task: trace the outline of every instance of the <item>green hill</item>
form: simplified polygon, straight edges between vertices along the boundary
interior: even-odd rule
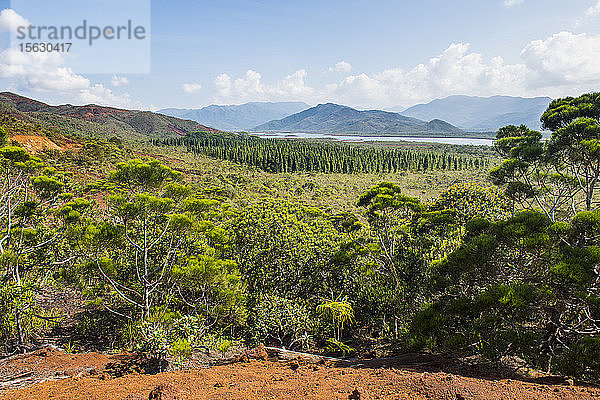
[[[279,120],[274,120],[251,129],[256,132],[297,132],[320,133],[347,134],[374,135],[425,136],[461,137],[467,135],[464,131],[446,122],[439,120],[434,120],[427,122],[414,118],[404,116],[397,113],[374,110],[361,111],[345,106],[329,103],[319,105]]]

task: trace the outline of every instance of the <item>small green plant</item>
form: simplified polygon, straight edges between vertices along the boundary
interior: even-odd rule
[[[274,295],[265,295],[261,299],[255,309],[255,320],[254,333],[256,342],[271,343],[288,349],[301,348],[306,348],[308,344],[313,325],[308,309],[301,303],[297,301],[284,298]]]
[[[35,320],[34,322],[36,329],[41,330],[47,331],[54,327],[59,326],[60,320],[62,317],[60,311],[56,309],[52,309],[47,311],[41,309],[38,314],[35,315]]]
[[[180,366],[187,360],[191,357],[192,351],[192,347],[189,341],[184,338],[180,338],[172,343],[170,350],[171,355],[175,358],[173,364]]]
[[[195,315],[183,315],[182,317],[174,319],[172,322],[172,334],[177,337],[186,338],[192,346],[196,346],[200,344],[207,333],[206,321],[204,317]]]
[[[76,353],[77,349],[76,348],[76,342],[75,342],[71,339],[66,343],[64,345],[64,349],[67,354],[72,354]]]
[[[35,296],[34,287],[28,282],[24,282],[20,284],[9,282],[0,286],[0,337],[5,343],[14,338],[18,339],[20,345],[38,335],[39,327],[35,324],[40,321],[34,317],[39,310],[35,302]],[[0,259],[0,268],[2,263],[7,261],[7,252]]]
[[[225,359],[225,353],[230,349],[232,345],[232,341],[227,339],[225,339],[221,341],[222,342],[218,345],[218,349],[221,353],[222,360],[224,357]]]
[[[121,337],[126,348],[130,350],[134,349],[136,337],[140,334],[139,328],[140,328],[139,323],[134,322],[130,320],[121,330]]]
[[[329,338],[325,340],[327,344],[326,349],[327,353],[341,354],[344,357],[351,353],[355,352],[355,349],[348,345],[333,338]]]
[[[171,347],[168,342],[168,333],[163,324],[156,322],[148,322],[142,321],[140,328],[141,335],[137,339],[134,348],[134,350],[146,353],[149,356],[154,359],[160,360],[164,360],[166,356],[169,352]]]
[[[322,316],[331,318],[334,328],[334,340],[338,342],[341,340],[342,332],[345,324],[350,324],[354,322],[354,311],[346,297],[342,298],[339,297],[334,300],[324,300],[316,309],[318,313]]]
[[[6,130],[2,127],[0,125],[0,146],[2,146],[6,144],[7,142],[7,138],[8,136]]]

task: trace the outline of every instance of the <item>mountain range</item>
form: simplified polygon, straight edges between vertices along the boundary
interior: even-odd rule
[[[518,125],[524,124],[533,129],[541,129],[539,118],[552,100],[547,97],[528,98],[504,96],[483,97],[471,96],[452,96],[441,99],[437,99],[426,104],[419,104],[406,109],[400,106],[389,109],[389,112],[376,110],[361,111],[344,106],[330,103],[312,107],[302,102],[288,102],[270,103],[256,102],[229,106],[212,105],[199,109],[183,109],[171,108],[160,110],[159,113],[180,118],[188,119],[223,130],[234,131],[254,131],[313,132],[326,133],[375,135],[386,134],[395,135],[490,136],[501,127],[511,124]]]
[[[139,139],[177,137],[196,131],[220,132],[245,130],[255,132],[305,132],[367,135],[428,136],[459,137],[474,136],[483,137],[492,136],[497,129],[508,124],[525,124],[534,129],[540,129],[539,118],[552,99],[544,97],[526,99],[506,96],[483,97],[453,96],[414,106],[400,113],[375,110],[360,110],[332,103],[322,104],[313,107],[301,102],[271,103],[248,103],[237,106],[209,106],[202,109],[164,109],[159,113],[123,109],[94,105],[76,106],[68,104],[55,106],[8,92],[1,92],[0,97],[0,114],[42,126],[85,135],[100,135]]]
[[[517,125],[525,124],[532,129],[541,130],[540,117],[552,100],[547,97],[527,98],[503,96],[484,97],[464,96],[451,96],[441,99],[437,99],[425,104],[419,104],[402,111],[403,115],[425,120],[429,120],[434,118],[441,119],[470,132],[495,132],[501,127],[512,124]]]
[[[272,121],[255,127],[251,131],[258,132],[303,132],[348,134],[424,136],[428,135],[449,136],[464,136],[465,132],[458,128],[439,119],[434,119],[428,122],[396,113],[377,110],[370,110],[360,111],[353,108],[330,103],[319,105],[281,119]]]
[[[258,125],[274,120],[280,119],[310,107],[308,104],[301,102],[252,102],[239,105],[212,105],[198,109],[188,109],[168,108],[160,110],[157,112],[165,115],[180,118],[187,119],[211,126],[218,129],[229,131],[247,131]]]

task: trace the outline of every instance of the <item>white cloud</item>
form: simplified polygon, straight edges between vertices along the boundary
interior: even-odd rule
[[[599,1],[594,5],[589,7],[586,11],[585,16],[588,18],[593,18],[598,16],[599,14],[600,16],[600,1]]]
[[[235,79],[226,74],[219,75],[215,80],[216,95],[215,102],[239,103],[249,101],[280,100],[301,100],[311,103],[330,101],[358,107],[387,107],[399,104],[410,105],[456,94],[480,96],[505,95],[522,96],[542,96],[557,97],[595,90],[600,84],[600,36],[562,32],[542,40],[534,40],[524,47],[520,54],[522,62],[508,63],[501,57],[485,58],[482,54],[472,51],[468,43],[453,43],[439,55],[408,69],[393,68],[372,74],[360,73],[353,74],[337,82],[330,82],[317,89],[304,84],[308,73],[304,70],[299,70],[279,81],[271,84],[264,83],[260,73],[249,69],[243,77]]]
[[[246,76],[234,80],[227,74],[222,74],[216,77],[215,82],[216,94],[215,98],[217,102],[221,102],[234,101],[238,100],[242,102],[247,99],[261,100],[265,98],[265,91],[261,81],[261,75],[257,72],[252,70],[248,70],[245,75]]]
[[[66,99],[68,102],[93,103],[122,107],[134,107],[143,108],[142,104],[133,101],[128,94],[117,95],[101,84],[94,84],[87,78],[76,73],[66,65],[65,61],[59,53],[24,53],[14,49],[5,49],[0,54],[0,78],[12,79],[11,89],[22,92],[43,93]]]
[[[496,57],[486,62],[480,53],[469,52],[469,44],[457,43],[451,45],[440,55],[432,58],[426,63],[420,64],[407,71],[398,68],[386,70],[372,75],[360,74],[347,77],[338,84],[327,85],[328,95],[330,99],[366,107],[376,106],[388,106],[396,104],[412,104],[454,94],[484,95],[507,94],[517,91],[525,85],[527,68],[524,64],[506,65],[501,57]]]
[[[521,4],[525,1],[523,0],[504,0],[504,4],[506,7],[510,7]]]
[[[86,78],[80,75],[75,74],[71,69],[66,66],[63,58],[59,53],[33,52],[29,53],[21,52],[15,49],[7,49],[0,53],[0,77],[15,79],[23,87],[33,91],[64,91],[81,90],[90,87],[90,81]]]
[[[456,94],[486,96],[497,95],[534,96],[544,95],[555,97],[595,90],[600,84],[600,36],[562,32],[542,40],[531,41],[521,52],[522,63],[508,64],[500,57],[485,59],[480,53],[470,51],[469,43],[454,43],[438,56],[407,70],[396,68],[369,75],[365,74],[357,74],[345,78],[340,82],[327,85],[324,94],[329,100],[364,107],[382,107],[397,104],[413,104]]]
[[[0,11],[0,32],[9,32],[15,30],[20,26],[28,26],[30,25],[29,21],[22,16],[17,13],[12,9],[7,8]]]
[[[582,18],[577,20],[575,24],[576,27],[578,27],[585,23],[594,19],[600,15],[600,0],[598,0],[596,4],[589,7]]]
[[[116,94],[110,89],[101,84],[92,83],[89,79],[82,75],[78,74],[69,67],[65,59],[60,53],[52,52],[21,52],[14,48],[0,50],[0,78],[10,79],[10,89],[28,94],[32,93],[66,101],[72,103],[93,103],[118,107],[137,108],[149,108],[136,101],[133,101],[128,93]],[[25,18],[11,9],[5,9],[0,12],[0,31],[13,29],[17,26],[30,24]],[[111,81],[112,86],[121,86],[128,83],[128,79],[114,75]]]
[[[229,98],[231,95],[231,89],[232,85],[230,76],[224,73],[219,75],[215,78],[215,82],[216,96],[224,98]]]
[[[335,66],[331,67],[328,68],[327,72],[350,72],[353,68],[351,64],[345,61],[341,61],[337,63],[336,62]]]
[[[227,74],[221,74],[215,78],[215,90],[216,88],[215,102],[220,103],[227,103],[231,102],[240,103],[248,101],[281,100],[296,99],[296,100],[307,99],[314,93],[314,89],[306,85],[304,81],[307,74],[306,70],[301,69],[272,84],[264,84],[260,73],[249,69],[243,77],[234,80]]]
[[[181,85],[183,91],[190,94],[195,93],[201,90],[202,86],[201,84],[197,83],[185,83]]]
[[[530,69],[536,74],[532,84],[536,86],[579,84],[590,82],[600,82],[600,36],[581,34],[574,34],[570,32],[560,32],[544,40],[534,40],[524,48],[521,55]]]
[[[356,105],[357,104],[367,106],[370,104],[378,104],[388,98],[388,88],[385,83],[376,78],[370,77],[366,74],[361,74],[347,77],[338,84],[332,84],[327,86],[328,96],[330,99],[338,102]]]
[[[268,94],[273,95],[279,98],[285,98],[289,96],[294,96],[300,98],[304,98],[311,95],[314,91],[313,89],[307,86],[304,81],[307,75],[307,70],[301,69],[287,76],[283,79],[272,86],[266,86],[264,89]]]
[[[122,77],[115,75],[114,74],[111,80],[111,85],[115,87],[124,86],[129,84],[129,79],[125,77]]]
[[[116,95],[109,89],[100,84],[95,84],[79,91],[78,97],[83,103],[94,104],[101,104],[129,108],[133,107],[136,108],[146,108],[138,102],[133,101],[128,93],[120,95]]]

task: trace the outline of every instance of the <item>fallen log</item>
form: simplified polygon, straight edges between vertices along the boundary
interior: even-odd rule
[[[0,376],[0,385],[4,385],[4,383],[9,382],[9,383],[31,377],[34,373],[34,371],[28,371],[15,376]]]
[[[342,359],[331,357],[322,356],[314,354],[294,351],[280,348],[264,346],[265,349],[269,357],[277,358],[278,361],[301,361],[305,363],[312,364],[325,363],[332,364],[336,366],[351,366],[352,364],[350,361]]]
[[[327,364],[339,367],[364,368],[380,368],[403,367],[420,367],[436,365],[444,362],[439,356],[423,353],[410,353],[398,356],[370,359],[360,359],[356,358],[348,359],[342,359],[331,357],[322,356],[314,354],[294,351],[273,347],[264,347],[269,357],[284,362],[292,361],[296,360],[308,364]]]

